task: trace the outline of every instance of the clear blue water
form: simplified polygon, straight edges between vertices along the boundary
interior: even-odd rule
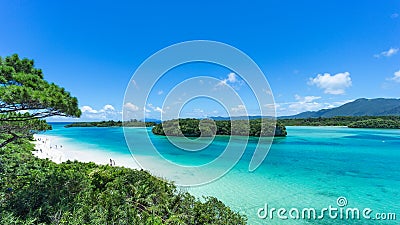
[[[287,127],[288,137],[275,139],[269,153],[261,166],[252,173],[248,172],[248,167],[256,142],[256,138],[251,138],[247,146],[245,153],[237,165],[226,175],[214,182],[198,187],[186,188],[189,192],[199,197],[203,196],[213,196],[217,197],[233,209],[247,215],[250,224],[374,224],[378,222],[382,224],[400,224],[400,130],[364,129],[353,129],[338,127]],[[261,219],[257,217],[257,210],[267,203],[269,207],[284,208],[288,210],[293,207],[300,209],[312,207],[319,209],[330,206],[337,207],[336,199],[341,196],[345,196],[348,202],[347,207],[368,208],[373,209],[372,216],[377,212],[394,212],[398,217],[396,221],[358,220],[345,220],[325,218],[321,220],[279,220],[275,215],[274,219]],[[53,124],[54,129],[46,134],[71,138],[75,144],[81,143],[94,145],[100,149],[130,155],[124,137],[122,128],[63,128],[63,124]],[[150,138],[164,157],[170,160],[186,165],[201,165],[212,160],[222,152],[227,143],[228,137],[216,137],[211,145],[195,155],[178,149],[168,142],[165,137],[155,136],[150,133]],[[146,135],[139,129],[131,129],[135,136]],[[138,144],[137,148],[145,150],[146,146]],[[141,155],[146,151],[140,151]]]

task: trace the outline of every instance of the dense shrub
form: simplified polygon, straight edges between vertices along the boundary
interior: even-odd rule
[[[50,161],[36,158],[31,154],[32,146],[29,142],[23,140],[18,143],[14,143],[0,149],[0,224],[245,224],[245,217],[234,212],[217,199],[212,197],[205,198],[203,202],[185,192],[181,192],[171,183],[153,176],[147,172],[127,168],[106,166],[89,163],[73,162],[69,161],[61,164],[57,164]]]
[[[285,126],[281,123],[275,123],[275,121],[266,119],[238,120],[223,120],[215,121],[207,119],[199,120],[201,119],[173,119],[175,120],[164,121],[163,123],[155,125],[152,130],[153,133],[158,135],[199,137],[200,135],[205,136],[221,135],[254,136],[286,136],[287,134]]]

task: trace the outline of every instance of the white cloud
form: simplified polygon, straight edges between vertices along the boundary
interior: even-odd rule
[[[307,83],[310,85],[315,85],[319,88],[324,89],[324,93],[337,95],[339,94],[343,94],[345,93],[345,89],[351,86],[352,84],[351,78],[349,72],[345,72],[343,73],[339,73],[334,75],[330,75],[329,73],[322,74],[318,74],[315,78],[310,78],[309,82]]]
[[[235,113],[240,113],[238,114],[242,113],[245,113],[246,111],[246,107],[243,105],[239,105],[235,107],[230,108],[232,109],[230,110]]]
[[[228,82],[232,84],[233,84],[238,82],[237,75],[234,73],[232,72],[228,74],[227,78],[226,78],[220,82],[219,82],[217,86],[226,85],[228,84]]]
[[[133,78],[131,81],[134,86],[137,87],[137,83],[136,82]]]
[[[124,108],[129,111],[134,112],[139,110],[139,107],[130,102],[128,102],[124,104]]]
[[[281,107],[281,105],[276,103],[274,104],[266,104],[263,106],[269,110],[276,110]]]
[[[398,53],[399,49],[400,48],[393,48],[391,47],[390,49],[386,51],[382,51],[381,53],[377,54],[374,55],[375,58],[388,57],[392,56]]]
[[[150,102],[147,106],[152,109],[152,110],[157,112],[164,113],[163,109],[157,106],[153,106]]]
[[[150,110],[145,107],[143,107],[143,110],[147,113],[151,112],[151,110]]]
[[[281,116],[294,115],[302,112],[309,111],[317,111],[323,109],[327,109],[337,107],[346,103],[353,101],[354,100],[349,100],[330,102],[319,102],[322,98],[319,96],[304,96],[304,97],[297,95],[293,96],[296,100],[297,101],[293,102],[276,103],[277,116]]]
[[[392,15],[391,13],[391,18],[394,19],[399,17],[399,14],[397,13],[393,13]]]
[[[120,120],[121,118],[120,119],[121,112],[115,110],[114,106],[110,105],[111,104],[106,104],[99,110],[94,109],[90,106],[82,106],[81,109],[82,113],[81,120]]]
[[[263,89],[262,91],[268,95],[273,95],[272,90],[270,89]]]
[[[107,111],[115,111],[115,108],[111,105],[107,104],[109,105],[105,105],[102,110]]]
[[[227,80],[225,79],[223,80],[216,85],[219,86],[227,85]]]
[[[179,117],[186,118],[204,118],[218,116],[222,116],[219,112],[218,110],[214,110],[210,111],[198,108],[194,108],[190,110],[181,111],[181,113],[179,116]]]
[[[390,77],[389,80],[394,80],[392,81],[399,82],[400,84],[400,70],[399,70],[395,72],[394,71],[394,75],[391,79]]]
[[[237,78],[235,73],[229,73],[228,76],[228,78],[227,78],[229,82],[233,83],[237,82]]]
[[[164,112],[160,107],[156,107],[154,110],[161,113],[165,113]]]
[[[326,109],[334,108],[345,104],[351,102],[355,101],[357,99],[350,99],[346,100],[339,101],[328,103],[324,103],[325,106],[323,107]]]
[[[159,90],[157,93],[158,95],[162,95],[164,93],[163,90]]]
[[[299,102],[308,103],[321,98],[320,96],[308,96],[302,97],[296,94],[295,97],[295,99],[299,101]]]
[[[320,96],[307,96],[303,97],[298,95],[296,95],[294,96],[297,101],[298,102],[295,102],[289,103],[288,108],[294,112],[297,113],[305,111],[313,111],[321,109],[323,106],[324,105],[315,101],[321,98]]]
[[[289,105],[288,108],[297,113],[307,111],[316,111],[322,108],[324,106],[320,103],[316,102],[307,102],[309,103],[302,102],[298,102]]]
[[[192,112],[199,113],[204,113],[204,111],[205,110],[196,108],[192,110],[194,111]]]
[[[94,110],[92,107],[88,106],[82,106],[81,109],[82,113],[87,113],[85,112],[92,113],[97,113],[97,110]]]

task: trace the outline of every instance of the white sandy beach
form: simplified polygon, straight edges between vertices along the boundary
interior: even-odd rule
[[[34,137],[35,151],[32,152],[36,157],[44,159],[47,158],[52,161],[56,163],[60,163],[64,162],[68,160],[72,161],[76,160],[82,162],[93,162],[97,164],[110,165],[110,159],[113,166],[120,166],[137,169],[140,169],[140,167],[134,160],[130,155],[115,153],[95,148],[90,145],[85,145],[75,144],[70,141],[66,138],[56,136],[37,134]]]
[[[56,163],[61,163],[68,160],[73,161],[75,160],[81,162],[92,162],[103,165],[110,165],[110,158],[112,161],[112,166],[121,166],[134,169],[142,169],[133,158],[130,154],[123,154],[96,148],[97,146],[81,143],[74,143],[73,140],[63,137],[50,135],[36,134],[34,137],[35,151],[32,152],[36,157],[44,159],[46,158]],[[151,156],[135,156],[140,162],[145,163],[146,167],[145,170],[149,171],[155,176],[174,181],[179,184],[181,183],[181,179],[185,179],[186,183],[189,178],[192,182],[196,183],[197,178],[193,175],[191,170],[185,170],[183,166],[182,170],[176,171],[168,164],[166,160],[159,157]]]

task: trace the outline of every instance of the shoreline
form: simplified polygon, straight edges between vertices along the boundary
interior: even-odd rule
[[[130,154],[123,154],[104,150],[96,148],[88,144],[73,143],[72,139],[65,138],[65,137],[41,134],[35,134],[33,144],[35,145],[34,149],[36,149],[31,153],[36,157],[42,159],[48,159],[58,164],[68,161],[90,162],[101,165],[121,166],[133,169],[142,169],[135,161]]]
[[[172,182],[179,182],[179,176],[184,176],[186,171],[181,171],[177,173],[167,167],[167,163],[165,159],[151,156],[136,156],[135,160],[131,154],[125,154],[114,152],[99,148],[97,146],[85,143],[74,143],[73,139],[66,138],[61,136],[41,134],[35,134],[33,143],[35,144],[35,150],[31,152],[35,157],[43,159],[48,159],[58,164],[68,161],[75,161],[87,163],[92,162],[98,165],[109,165],[139,170],[145,170],[149,172],[154,176]],[[136,160],[146,165],[146,169],[141,167]]]

